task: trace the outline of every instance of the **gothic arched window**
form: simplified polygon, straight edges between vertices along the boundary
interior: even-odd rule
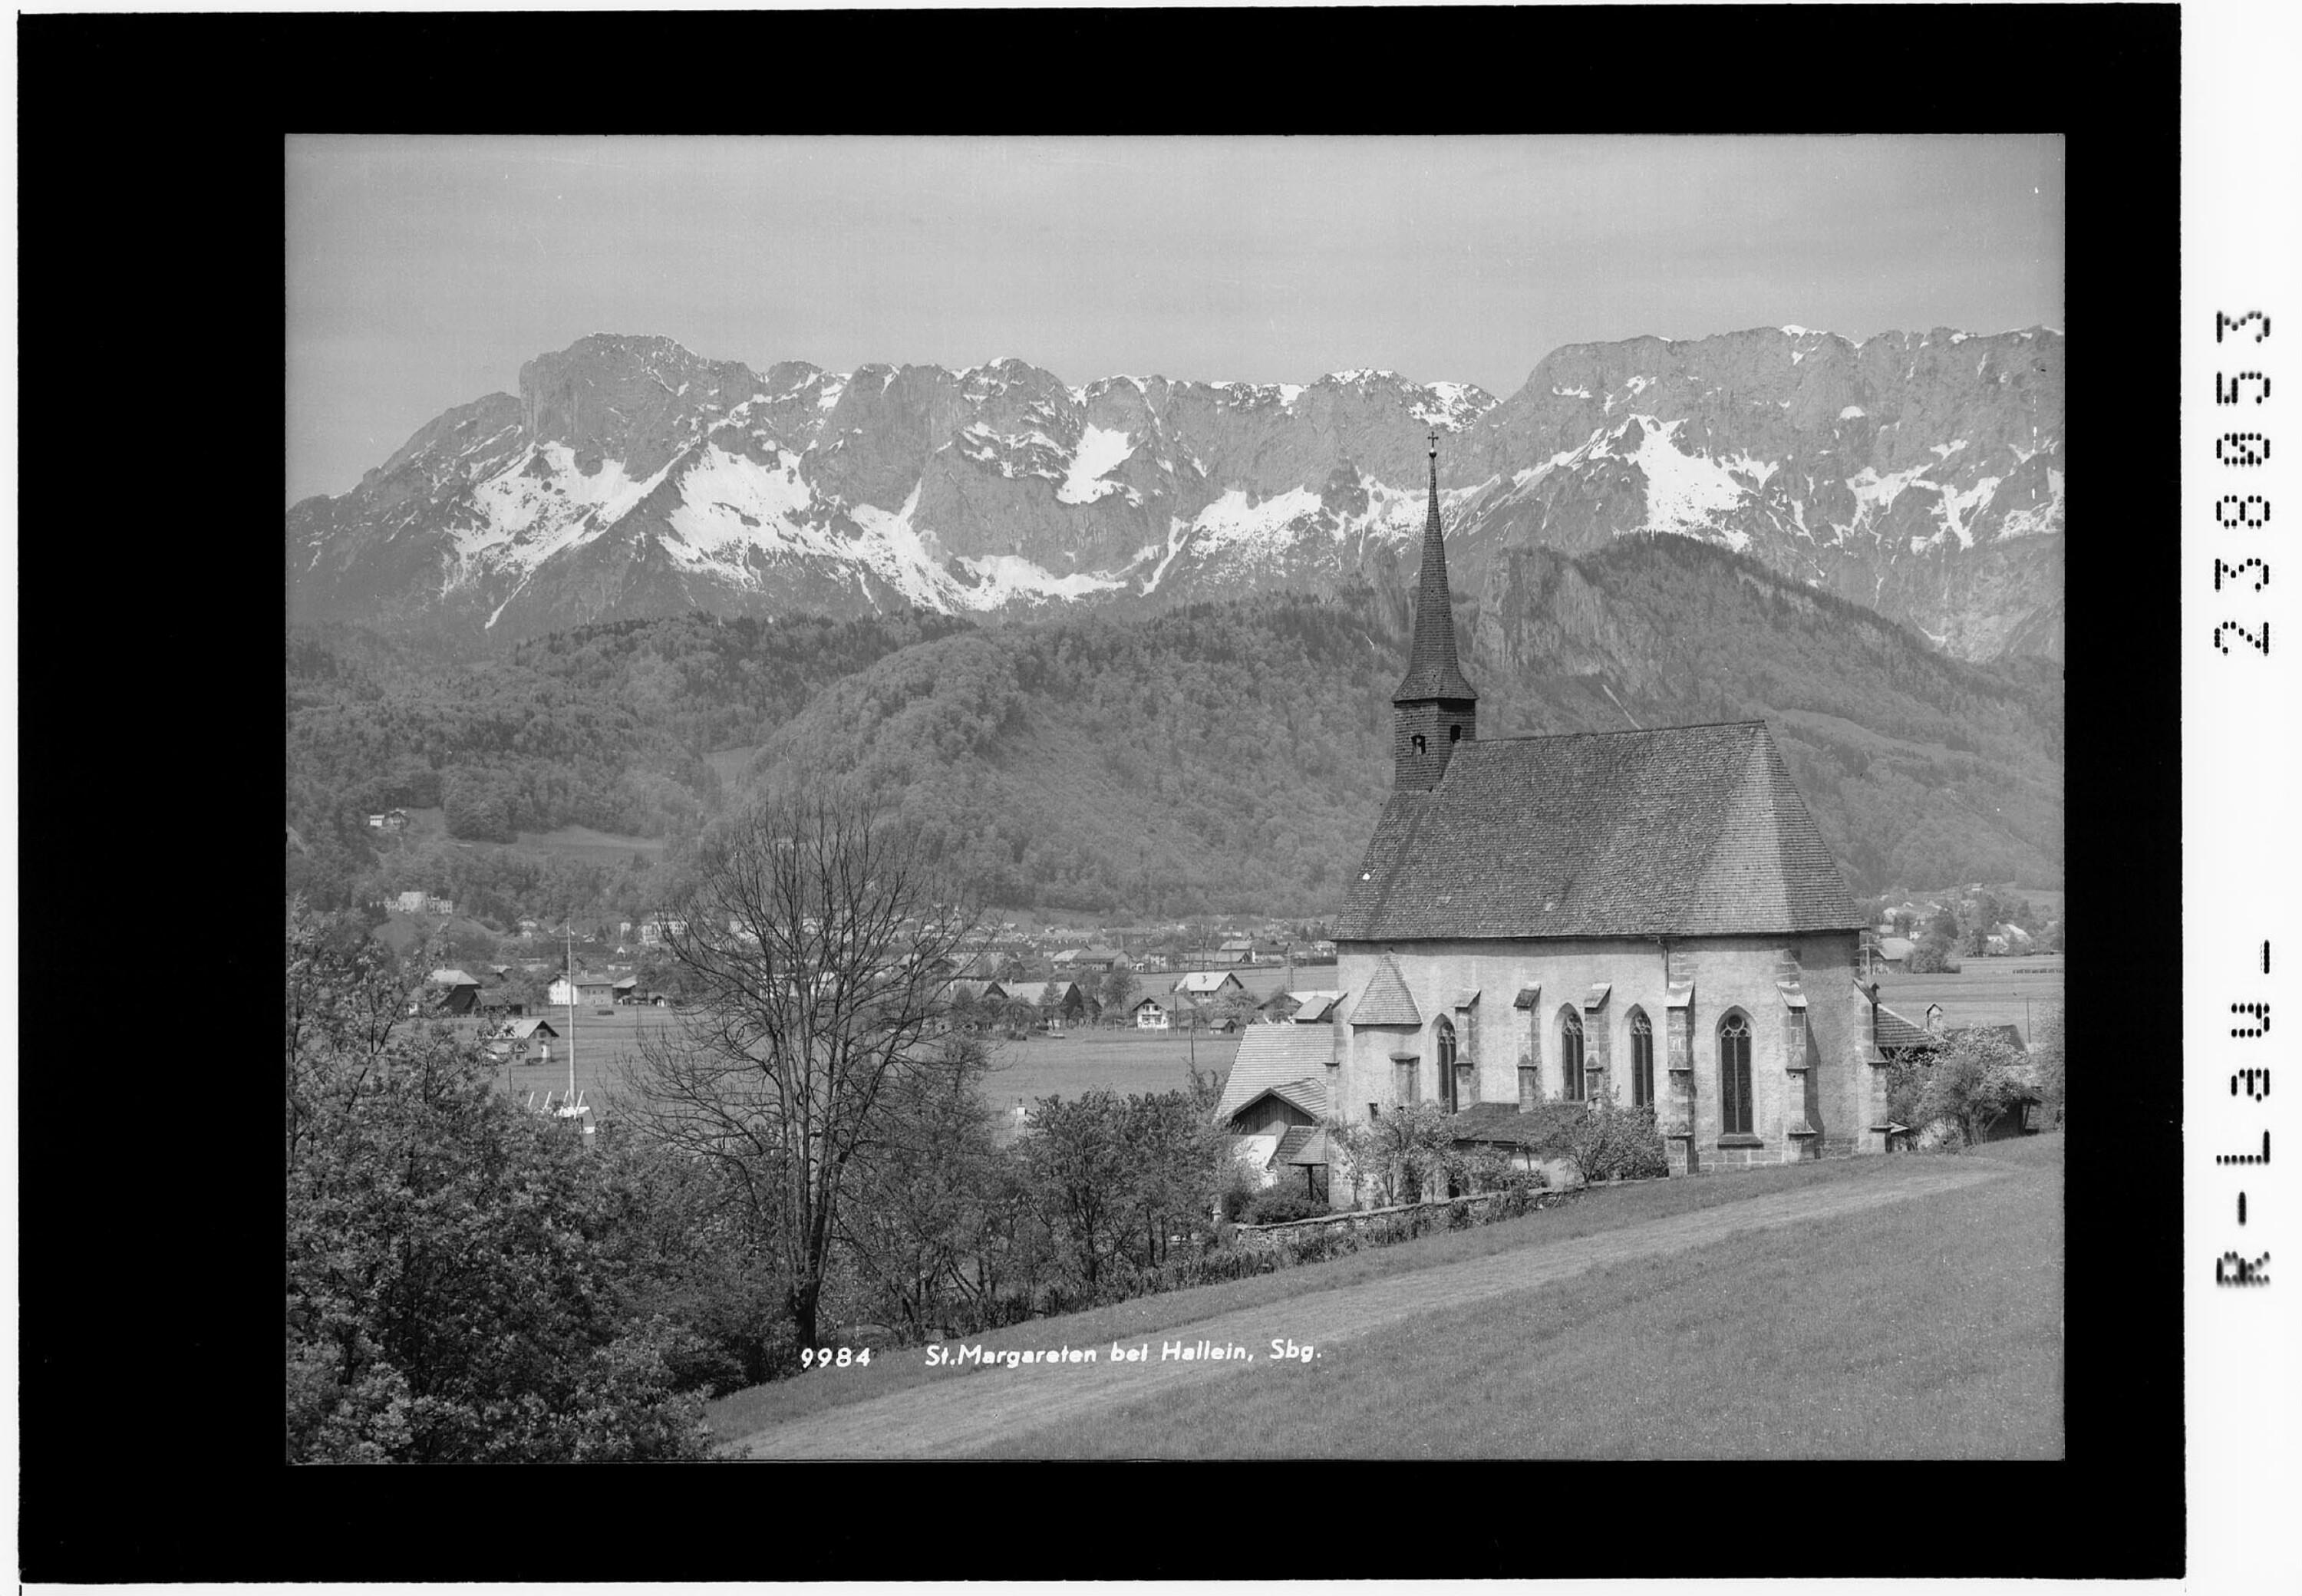
[[[1561,1074],[1563,1096],[1571,1100],[1581,1100],[1585,1095],[1584,1058],[1584,1037],[1583,1023],[1578,1013],[1570,1006],[1561,1011]]]
[[[1732,1012],[1719,1023],[1720,1129],[1724,1135],[1749,1135],[1753,1133],[1752,1086],[1751,1059],[1752,1028],[1746,1017],[1739,1012]]]
[[[1458,1047],[1457,1035],[1450,1021],[1442,1015],[1434,1021],[1434,1036],[1438,1066],[1439,1100],[1443,1108],[1449,1113],[1457,1111],[1456,1066]]]
[[[1633,1007],[1629,1012],[1629,1025],[1633,1097],[1634,1105],[1651,1105],[1654,1103],[1652,1027],[1642,1008]]]

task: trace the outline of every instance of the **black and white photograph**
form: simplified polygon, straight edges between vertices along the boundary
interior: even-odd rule
[[[310,134],[286,141],[287,1459],[296,1463],[941,1458],[2048,1460],[2064,1457],[2065,141],[2060,135],[688,138]]]

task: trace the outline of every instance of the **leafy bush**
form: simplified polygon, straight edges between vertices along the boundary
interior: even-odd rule
[[[1333,1212],[1332,1205],[1290,1189],[1266,1188],[1256,1195],[1248,1206],[1248,1222],[1255,1224],[1276,1224],[1320,1216]]]
[[[1570,1129],[1565,1155],[1584,1181],[1658,1177],[1668,1173],[1668,1157],[1651,1105],[1625,1106],[1603,1097],[1589,1105],[1587,1110]]]

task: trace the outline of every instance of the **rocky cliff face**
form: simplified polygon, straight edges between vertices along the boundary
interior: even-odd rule
[[[1080,601],[1149,603],[1246,591],[1409,581],[1424,509],[1424,433],[1441,430],[1441,488],[1458,588],[1475,592],[1498,555],[1532,544],[1584,550],[1626,533],[1668,533],[1726,544],[1802,581],[1910,621],[1952,654],[2060,653],[2062,620],[2062,337],[2053,332],[1886,334],[1862,344],[1788,328],[1673,343],[1650,339],[1560,349],[1506,402],[1473,387],[1353,370],[1298,387],[1107,377],[1077,389],[1017,359],[968,369],[869,365],[844,376],[787,362],[765,372],[703,358],[668,340],[596,334],[522,368],[519,396],[492,395],[437,418],[347,496],[307,500],[288,511],[288,571],[297,614],[508,638],[584,622],[674,612],[849,614],[912,605],[945,611],[998,611]]]

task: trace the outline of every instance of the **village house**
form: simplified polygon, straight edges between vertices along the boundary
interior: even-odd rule
[[[499,1060],[508,1060],[517,1064],[548,1063],[551,1058],[550,1044],[559,1034],[548,1021],[540,1017],[516,1019],[495,1033],[489,1045],[489,1053]]]
[[[408,818],[404,809],[395,808],[383,812],[369,814],[366,818],[368,827],[390,834],[398,834],[405,831],[408,824]]]
[[[1169,1012],[1153,997],[1144,997],[1131,1010],[1136,1029],[1149,1030],[1165,1030],[1171,1028]]]
[[[607,1007],[614,1002],[615,979],[608,975],[579,973],[572,985],[565,975],[554,979],[548,991],[549,1003],[555,1006],[568,1006],[572,1004],[596,1004]]]
[[[441,1012],[452,1015],[470,1014],[477,1009],[482,990],[481,984],[475,978],[458,968],[434,969],[426,978],[426,989],[444,995],[441,1002]]]
[[[1220,946],[1216,957],[1218,962],[1235,964],[1252,964],[1255,961],[1254,943],[1248,937],[1235,937],[1225,940]]]
[[[1394,695],[1394,788],[1351,882],[1337,936],[1338,984],[1351,995],[1332,1024],[1327,1098],[1345,1121],[1364,1121],[1390,1105],[1429,1101],[1449,1109],[1604,1097],[1655,1108],[1674,1172],[1883,1149],[1883,1060],[1868,1045],[1868,998],[1857,984],[1865,919],[1859,911],[1763,721],[1478,741],[1476,697],[1458,660],[1438,500],[1435,427],[1431,433],[1429,501],[1408,669]]]
[[[1172,986],[1171,992],[1189,1002],[1209,1004],[1226,993],[1246,994],[1247,988],[1230,970],[1188,973]]]

